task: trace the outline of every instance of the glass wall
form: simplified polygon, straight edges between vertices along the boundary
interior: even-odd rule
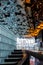
[[[8,26],[4,26],[0,25],[0,63],[4,62],[3,61],[3,59],[5,59],[8,55],[9,53],[10,55],[11,51],[14,51],[12,50],[16,49],[16,35],[13,35],[15,34],[6,27]]]

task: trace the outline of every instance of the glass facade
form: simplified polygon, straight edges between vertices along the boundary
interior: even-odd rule
[[[4,58],[5,58],[9,55],[8,54],[12,53],[10,52],[13,51],[15,48],[16,50],[16,35],[12,34],[14,33],[8,29],[7,26],[4,26],[0,25],[0,63],[2,63]]]

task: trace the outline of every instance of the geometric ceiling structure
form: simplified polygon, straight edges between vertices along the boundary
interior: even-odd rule
[[[28,33],[31,33],[29,31],[26,30],[35,29],[35,28],[40,23],[40,21],[38,21],[39,19],[37,21],[35,19],[38,18],[37,15],[36,15],[36,17],[35,17],[35,14],[37,14],[37,11],[35,12],[34,8],[35,9],[33,3],[36,3],[37,2],[37,0],[33,0],[33,3],[31,4],[31,2],[32,0],[0,0],[0,25],[2,25],[8,27],[9,30],[11,30],[14,34],[18,34],[19,36],[22,36],[28,34]],[[43,14],[42,9],[43,9],[42,7],[43,7],[42,4],[43,1],[39,3],[41,4],[41,8],[39,8],[38,12],[40,14],[40,9],[42,13]],[[39,15],[42,16],[41,18],[43,19],[43,15]],[[35,20],[36,22],[33,21]],[[35,17],[35,19],[34,18]],[[39,0],[38,0],[39,1]],[[27,2],[26,1],[27,1]],[[37,8],[36,9],[37,9]],[[33,14],[34,14],[34,15]],[[40,17],[39,17],[40,18]]]
[[[28,28],[27,18],[26,17],[26,13],[24,7],[24,3],[23,5],[24,1],[18,0],[0,0],[0,25],[2,25],[7,26],[9,30],[11,30],[14,34],[23,35],[25,33]]]

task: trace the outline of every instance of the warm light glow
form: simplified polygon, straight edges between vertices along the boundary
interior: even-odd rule
[[[41,22],[36,28],[35,30],[29,29],[31,30],[26,30],[30,32],[31,33],[23,36],[25,37],[34,37],[38,35],[39,33],[43,28],[43,22]]]
[[[27,0],[24,2],[29,3],[30,3],[30,0]]]

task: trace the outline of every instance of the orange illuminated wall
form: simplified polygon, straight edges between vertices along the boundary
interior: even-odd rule
[[[30,0],[25,0],[26,3],[30,3]]]
[[[31,33],[23,36],[27,37],[38,36],[39,32],[43,29],[43,22],[41,22],[36,28],[35,30],[31,30],[30,28],[30,31]]]

